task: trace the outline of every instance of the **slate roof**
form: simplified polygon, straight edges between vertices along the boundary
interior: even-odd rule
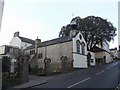
[[[23,43],[24,42],[34,44],[35,44],[35,41],[28,38],[23,37],[19,36],[19,37]]]
[[[110,51],[115,50],[117,50],[117,48],[114,48],[110,49]]]
[[[108,54],[109,52],[103,49],[96,46],[95,46],[92,51],[95,52],[106,51]]]
[[[42,47],[51,45],[55,44],[62,43],[70,41],[72,41],[72,37],[71,37],[66,36],[62,37],[50,40],[42,42],[41,41],[41,45],[38,47]],[[25,49],[31,49],[35,48],[35,45],[32,45],[29,47]]]
[[[95,46],[92,51],[95,52],[105,51],[105,50],[96,46]]]

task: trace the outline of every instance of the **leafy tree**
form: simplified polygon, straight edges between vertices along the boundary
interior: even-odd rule
[[[59,33],[59,37],[68,36],[70,31],[72,28],[71,29],[71,24],[69,24],[67,25],[62,27],[60,32]],[[77,29],[78,31],[80,29],[80,25],[82,20],[80,17],[76,17],[72,19],[70,23],[74,21],[75,21],[77,25]]]
[[[87,43],[87,47],[89,51],[90,50],[92,51],[93,48],[99,43],[101,43],[101,47],[102,46],[102,42],[105,41],[111,42],[109,41],[114,40],[114,38],[116,35],[115,30],[116,32],[116,29],[111,22],[108,22],[107,20],[100,17],[90,16],[87,17],[82,19],[80,17],[76,17],[71,20],[72,23],[73,21],[76,22],[77,28],[78,31],[82,31],[81,32]],[[70,24],[66,25],[68,26],[63,26],[61,29],[60,34],[59,32],[59,37],[63,36],[67,36],[69,35],[69,31],[72,29],[67,27],[69,26],[70,28]]]

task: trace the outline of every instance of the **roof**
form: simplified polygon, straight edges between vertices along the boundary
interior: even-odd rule
[[[96,46],[95,46],[92,51],[95,52],[97,52],[106,51],[108,54],[109,52],[103,49]]]
[[[27,42],[28,43],[35,44],[35,41],[28,38],[23,37],[19,36],[19,38],[20,38],[22,42]]]
[[[42,42],[41,41],[41,45],[38,47],[42,47],[51,45],[55,44],[62,43],[70,41],[72,41],[72,37],[71,37],[66,36],[62,37],[50,40]],[[33,45],[32,45],[29,47],[25,49],[31,49],[35,48],[35,44]]]
[[[19,47],[10,45],[4,45],[0,46],[1,47],[6,47],[15,48],[19,49]]]
[[[106,51],[100,48],[95,46],[93,49],[93,52],[95,52]]]
[[[110,49],[110,51],[115,50],[117,50],[117,48],[114,48]]]

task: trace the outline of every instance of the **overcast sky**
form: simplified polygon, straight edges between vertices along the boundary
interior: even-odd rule
[[[12,40],[14,31],[15,32],[18,31],[20,32],[20,36],[26,37],[34,40],[38,37],[37,36],[43,41],[53,39],[58,37],[59,33],[60,30],[62,26],[69,24],[73,16],[72,14],[74,13],[74,17],[79,16],[82,18],[84,18],[91,15],[98,16],[108,20],[108,21],[112,22],[115,27],[118,28],[118,0],[99,0],[101,1],[95,0],[48,0],[50,1],[46,0],[5,0],[4,10],[3,15],[2,24],[0,34],[0,46],[3,45],[7,44],[8,45],[11,40]],[[114,43],[112,41],[110,44],[110,48],[113,48],[118,46],[118,38],[116,35]]]

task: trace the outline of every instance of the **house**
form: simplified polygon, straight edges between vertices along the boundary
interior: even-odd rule
[[[102,65],[100,64],[110,63],[112,60],[110,55],[109,46],[108,42],[107,41],[103,41],[101,45],[100,42],[95,48],[94,46],[93,52],[94,50],[96,61],[96,65]]]
[[[29,57],[31,57],[29,61],[30,61],[30,67],[32,68],[39,67],[37,68],[42,68],[44,70],[49,70],[50,72],[54,72],[56,70],[64,71],[68,71],[72,69],[73,68],[86,68],[88,67],[87,62],[87,54],[88,54],[87,50],[87,46],[82,34],[76,30],[76,24],[72,22],[71,25],[72,30],[70,30],[69,36],[67,36],[61,37],[46,41],[42,42],[41,41],[40,39],[36,39],[35,44],[30,46],[31,47],[26,48],[24,53],[31,56]]]
[[[114,49],[110,49],[110,53],[113,60],[116,60],[118,57],[118,52],[117,48],[112,48]]]
[[[29,39],[24,37],[19,36],[19,32],[15,32],[13,37],[9,44],[12,46],[16,46],[20,48],[22,50],[23,50],[28,47],[34,44],[35,43],[34,40]]]
[[[0,46],[0,59],[3,60],[4,56],[5,57],[10,59],[10,64],[11,62],[10,67],[10,72],[14,72],[15,70],[16,67],[17,69],[17,58],[20,54],[20,49],[18,47],[7,45],[4,45]],[[3,62],[4,61],[2,61],[2,62]]]
[[[5,55],[11,57],[12,58],[16,56],[18,56],[19,52],[20,54],[20,49],[17,47],[9,45],[4,45],[0,46],[0,55],[3,56]]]

